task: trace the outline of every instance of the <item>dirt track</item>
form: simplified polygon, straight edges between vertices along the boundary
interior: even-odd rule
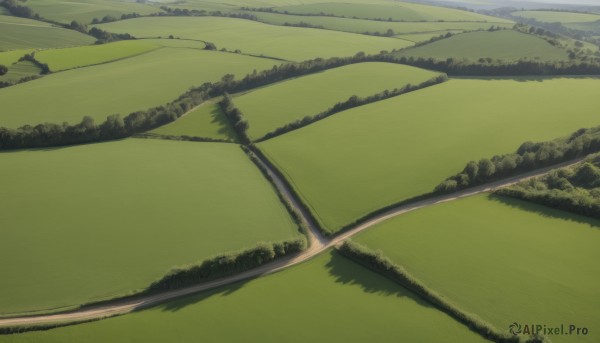
[[[399,206],[372,218],[331,239],[324,238],[314,224],[298,204],[283,181],[263,162],[263,166],[267,169],[279,191],[287,197],[295,208],[302,214],[302,218],[309,230],[308,234],[310,245],[308,249],[297,255],[277,260],[254,269],[242,273],[178,290],[169,291],[132,300],[115,301],[110,304],[87,308],[66,313],[0,319],[0,327],[39,325],[63,322],[77,322],[107,317],[122,314],[184,296],[219,287],[225,285],[279,271],[305,261],[353,236],[362,231],[393,217],[421,208],[478,194],[511,185],[529,178],[542,175],[555,168],[563,167],[580,162],[583,159],[578,159],[518,176],[479,186],[450,194],[433,197],[425,200]]]

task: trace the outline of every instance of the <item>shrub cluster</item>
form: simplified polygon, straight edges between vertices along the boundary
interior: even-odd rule
[[[410,85],[410,84],[398,89],[388,90],[363,98],[354,95],[342,102],[339,102],[330,108],[314,116],[306,116],[303,118],[287,124],[268,133],[263,137],[255,141],[258,142],[263,141],[303,127],[332,115],[346,110],[352,108],[379,101],[414,91],[437,84],[447,81],[448,77],[444,74],[435,77],[425,81],[417,85]]]
[[[4,7],[13,15],[19,17],[28,18],[37,20],[41,19],[39,15],[29,8],[29,7],[21,5],[15,0],[3,0],[0,5]]]
[[[544,176],[525,181],[508,188],[497,190],[495,194],[517,198],[538,203],[547,206],[595,218],[600,219],[600,155],[596,155],[587,159],[582,163],[574,167],[558,169],[552,171]]]
[[[178,268],[173,269],[165,276],[151,284],[147,290],[149,292],[182,288],[210,280],[242,272],[262,265],[284,256],[300,252],[306,248],[306,241],[303,237],[295,240],[273,243],[260,243],[257,247],[234,253],[219,255],[201,262],[195,265]]]
[[[353,242],[347,240],[337,249],[341,254],[379,273],[396,282],[405,288],[415,293],[419,296],[462,323],[466,325],[472,330],[486,338],[498,342],[519,342],[519,338],[514,336],[498,332],[489,324],[480,320],[458,308],[446,300],[441,296],[421,283],[400,266],[395,264],[381,253],[372,251],[365,247]]]
[[[23,61],[27,61],[31,62],[41,69],[41,74],[46,74],[50,73],[50,70],[48,64],[38,61],[35,57],[35,52],[31,52],[30,54],[26,54],[20,58],[19,57],[19,62]]]
[[[462,172],[450,177],[436,187],[434,192],[441,193],[448,193],[505,177],[570,160],[582,156],[600,151],[600,126],[589,129],[580,129],[566,138],[537,143],[529,142],[523,143],[515,153],[495,156],[491,159],[483,158],[477,162],[473,161],[468,162]]]

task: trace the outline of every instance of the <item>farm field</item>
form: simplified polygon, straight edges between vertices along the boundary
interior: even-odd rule
[[[197,262],[216,254],[254,246],[258,241],[279,241],[298,237],[297,228],[262,174],[235,144],[179,142],[151,139],[129,139],[121,141],[52,149],[30,150],[0,153],[0,178],[12,182],[3,183],[0,224],[3,229],[0,245],[0,267],[4,274],[0,286],[0,314],[57,308],[122,295],[146,287],[174,266]]]
[[[260,20],[270,24],[279,25],[304,23],[332,30],[359,33],[377,33],[384,35],[388,33],[388,30],[392,30],[396,34],[402,33],[439,32],[445,30],[463,30],[467,31],[471,30],[488,29],[492,26],[510,28],[515,24],[502,21],[500,22],[397,22],[379,21],[347,18],[320,16],[312,16],[290,15],[276,13],[260,12],[252,12],[246,11],[245,13],[256,16]],[[432,36],[438,36],[443,33],[439,33]]]
[[[362,4],[340,3],[325,3],[275,7],[276,12],[285,12],[293,14],[306,14],[317,15],[321,14],[341,16],[351,18],[355,17],[365,19],[378,19],[387,20],[390,18],[396,21],[487,21],[510,22],[507,20],[483,15],[466,11],[424,5],[405,2],[393,2],[389,3]]]
[[[41,69],[31,62],[27,61],[22,61],[8,66],[8,72],[4,75],[0,76],[0,82],[4,81],[6,82],[17,81],[25,77],[36,75],[40,74]]]
[[[518,11],[511,14],[517,16],[527,18],[531,18],[543,22],[577,23],[591,22],[600,20],[600,14],[584,13],[565,12],[549,11]]]
[[[595,78],[547,78],[483,79],[457,79],[397,97],[342,112],[306,127],[257,144],[283,172],[328,232],[334,233],[342,227],[371,212],[391,204],[429,192],[449,175],[459,172],[468,161],[515,151],[522,142],[547,140],[567,135],[581,127],[590,127],[598,124],[597,114],[600,80]]]
[[[197,39],[214,43],[218,49],[224,48],[230,51],[240,50],[243,54],[260,55],[293,61],[301,61],[319,57],[321,58],[351,56],[361,51],[368,53],[377,53],[382,50],[398,49],[412,45],[411,42],[391,38],[360,35],[350,33],[301,28],[270,25],[248,20],[216,17],[173,17],[161,18],[154,17],[150,18],[139,18],[98,25],[103,30],[115,33],[128,33],[139,38],[152,38],[173,36],[188,39]]]
[[[133,1],[107,0],[73,0],[66,2],[58,2],[50,0],[30,0],[27,4],[32,10],[39,14],[44,18],[63,23],[69,23],[73,20],[86,24],[91,23],[94,18],[101,19],[107,15],[120,18],[122,14],[126,14],[137,13],[143,15],[162,12],[158,7],[150,6],[141,2]]]
[[[131,112],[165,104],[173,100],[186,91],[190,86],[198,86],[205,82],[216,81],[229,72],[240,78],[255,69],[261,70],[271,68],[277,61],[240,55],[192,49],[170,48],[163,48],[139,56],[101,65],[71,70],[49,75],[37,80],[2,89],[0,89],[0,100],[4,110],[0,115],[0,126],[15,128],[27,124],[36,124],[46,122],[61,123],[65,121],[78,124],[85,115],[90,116],[98,122],[104,121],[108,115],[119,113],[124,117]],[[34,103],[28,100],[33,96],[37,99]]]
[[[23,18],[0,15],[0,51],[33,48],[51,48],[64,47],[93,44],[96,39],[90,36],[72,30],[56,27],[44,22]]]
[[[234,98],[234,103],[242,112],[249,122],[250,126],[247,132],[251,138],[257,139],[278,128],[307,116],[313,116],[330,108],[337,103],[344,101],[354,95],[364,97],[388,90],[398,89],[408,84],[416,85],[439,75],[438,73],[403,65],[387,63],[374,63],[360,63],[336,68],[268,86]]]
[[[151,133],[162,135],[183,136],[198,137],[215,139],[236,141],[237,137],[231,126],[227,120],[220,107],[215,101],[207,101],[189,113],[175,121],[151,131]]]
[[[544,322],[553,325],[561,323],[568,317],[569,322],[581,326],[593,327],[600,319],[597,309],[600,304],[600,296],[597,291],[600,284],[600,268],[595,262],[600,256],[597,246],[600,242],[600,221],[579,216],[518,200],[483,195],[419,210],[390,220],[356,237],[355,241],[372,249],[378,249],[425,284],[464,310],[477,315],[503,331],[512,323]],[[591,332],[586,336],[551,336],[552,342],[597,342],[600,334]]]
[[[567,60],[568,56],[567,51],[554,46],[543,39],[535,36],[511,30],[470,32],[456,35],[455,36],[411,49],[404,50],[397,53],[398,56],[406,56],[442,59],[451,58],[461,58],[473,60],[477,60],[480,58],[487,58],[513,60],[524,58],[546,60]]]
[[[60,71],[80,67],[104,63],[135,56],[160,48],[161,47],[145,40],[134,40],[132,41],[122,41],[108,44],[48,50],[40,51],[35,54],[36,59],[43,63],[47,64],[52,72]]]
[[[432,307],[391,281],[335,253],[327,252],[312,260],[288,270],[244,283],[239,283],[121,317],[42,332],[27,333],[13,336],[0,336],[0,342],[59,342],[84,340],[88,342],[163,342],[176,338],[181,341],[194,341],[200,336],[209,341],[234,342],[244,341],[253,342],[300,342],[330,340],[349,342],[363,342],[376,337],[378,342],[395,342],[402,341],[423,342],[447,340],[465,342],[485,342],[482,338],[448,316]],[[339,320],[348,326],[343,330],[331,330],[331,320]],[[254,311],[255,316],[239,310],[240,306]],[[298,331],[298,325],[311,328]]]

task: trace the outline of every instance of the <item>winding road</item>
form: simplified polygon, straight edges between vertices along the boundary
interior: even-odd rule
[[[442,195],[408,204],[401,205],[361,223],[339,235],[331,239],[322,236],[316,226],[310,219],[286,185],[264,160],[260,162],[270,175],[279,192],[283,194],[300,213],[303,221],[308,229],[308,235],[310,244],[308,249],[296,255],[280,259],[250,270],[234,275],[177,290],[167,291],[160,293],[132,299],[116,300],[107,304],[88,307],[68,312],[53,314],[6,318],[0,319],[0,327],[30,326],[60,323],[74,323],[124,314],[188,295],[272,273],[285,269],[310,259],[320,253],[367,229],[384,221],[402,214],[422,208],[479,194],[512,185],[521,181],[548,173],[552,169],[569,166],[580,162],[583,158],[570,161],[517,176],[450,194]]]

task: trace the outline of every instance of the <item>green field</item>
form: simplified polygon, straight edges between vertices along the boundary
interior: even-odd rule
[[[332,232],[366,214],[390,204],[432,191],[434,187],[447,177],[461,171],[467,161],[515,151],[522,142],[546,140],[564,136],[582,127],[591,127],[599,124],[598,118],[600,79],[590,78],[522,78],[518,79],[457,79],[401,96],[342,112],[301,129],[264,142],[258,145],[285,174],[322,224]]]
[[[477,315],[505,332],[511,323],[538,323],[556,326],[562,323],[589,327],[589,336],[568,337],[550,336],[552,342],[599,342],[600,333],[591,330],[600,322],[600,293],[600,267],[596,262],[600,257],[600,230],[600,221],[552,210],[538,205],[507,198],[496,198],[482,195],[420,210],[395,218],[359,235],[355,240],[373,249],[378,249],[428,286],[466,311]]]
[[[44,18],[49,19],[63,23],[69,23],[73,20],[83,23],[89,23],[95,18],[102,19],[106,14],[120,19],[122,14],[127,14],[136,13],[144,15],[155,13],[162,12],[159,8],[135,1],[119,0],[73,0],[61,2],[50,0],[29,0],[26,5]]]
[[[510,60],[516,60],[521,58],[525,58],[547,60],[568,60],[568,55],[566,51],[552,45],[543,39],[535,36],[511,30],[490,31],[472,32],[456,35],[452,37],[414,48],[401,51],[397,54],[400,56],[407,56],[442,59],[451,58],[463,58],[473,60],[477,60],[480,58],[488,58]]]
[[[517,16],[527,18],[531,18],[543,22],[575,23],[590,22],[596,21],[600,20],[600,14],[582,13],[563,12],[553,11],[518,11],[511,14]]]
[[[408,40],[416,43],[429,41],[433,38],[437,38],[448,33],[457,34],[463,32],[455,30],[443,30],[441,31],[436,31],[420,33],[416,33],[402,34],[395,36],[396,37],[402,39]]]
[[[41,69],[32,62],[28,61],[23,61],[8,66],[8,72],[4,75],[0,76],[0,82],[3,81],[8,82],[17,81],[25,77],[36,75],[40,75]]]
[[[41,79],[6,88],[0,89],[0,101],[4,110],[0,114],[0,126],[11,127],[48,122],[61,123],[65,121],[72,123],[79,123],[84,115],[92,116],[97,122],[103,121],[108,115],[119,113],[124,116],[134,111],[164,104],[173,100],[183,93],[191,86],[198,86],[205,82],[220,80],[222,76],[228,73],[241,77],[255,69],[260,70],[270,68],[277,63],[276,61],[234,54],[214,52],[195,49],[163,48],[139,56],[101,65],[71,70],[46,76]]]
[[[234,99],[235,104],[242,112],[250,124],[248,132],[249,136],[256,139],[262,137],[270,131],[307,116],[313,116],[354,95],[364,97],[385,91],[403,87],[408,84],[418,84],[439,75],[438,73],[403,65],[384,63],[359,63],[333,69],[265,87],[245,94]]]
[[[405,2],[387,2],[389,3],[361,4],[339,3],[324,3],[289,6],[275,7],[274,9],[280,12],[286,11],[292,14],[310,14],[314,15],[325,14],[332,14],[351,18],[355,17],[365,19],[382,19],[386,20],[390,19],[398,21],[478,21],[501,22],[511,22],[504,19],[487,16],[475,13],[447,8],[430,6]]]
[[[595,34],[600,34],[600,21],[595,21],[597,22],[592,22],[572,23],[568,23],[563,25],[567,27],[578,30],[592,32]]]
[[[92,37],[73,30],[56,27],[44,22],[23,18],[0,15],[0,51],[33,48],[52,48],[94,44],[96,39]]]
[[[122,141],[65,148],[0,153],[0,179],[7,180],[2,187],[0,226],[3,230],[0,242],[0,268],[4,274],[0,286],[0,314],[60,307],[123,294],[147,286],[174,266],[199,261],[215,254],[253,246],[259,241],[277,241],[298,237],[297,230],[268,182],[236,144],[179,142],[150,139],[130,139]]]
[[[36,59],[43,63],[47,63],[51,71],[55,72],[80,67],[104,63],[135,56],[160,48],[160,46],[144,40],[133,40],[131,41],[123,41],[107,44],[59,49],[41,51],[36,53]]]
[[[189,113],[175,121],[151,131],[151,133],[162,135],[184,136],[209,138],[216,139],[236,141],[237,137],[228,121],[218,104],[213,101],[207,101]]]
[[[366,33],[364,32],[386,34],[390,28],[395,34],[402,33],[429,32],[433,31],[438,32],[441,30],[471,30],[488,29],[492,26],[497,26],[510,28],[514,25],[503,21],[499,22],[392,22],[334,17],[316,16],[284,15],[286,14],[259,12],[245,12],[255,16],[267,23],[277,25],[305,23],[315,26],[320,26],[326,29],[349,32],[360,33]]]
[[[326,253],[311,261],[281,272],[244,283],[235,284],[121,317],[42,332],[36,332],[10,336],[0,336],[0,342],[62,342],[69,341],[102,342],[192,342],[201,339],[208,342],[364,342],[368,341],[387,342],[485,342],[482,338],[451,318],[389,280],[335,253]],[[333,323],[343,323],[340,327]]]
[[[248,20],[214,17],[176,17],[160,18],[140,18],[99,25],[101,29],[111,32],[120,33],[129,33],[136,37],[167,37],[171,35],[182,38],[191,39],[199,39],[214,43],[218,49],[225,48],[230,51],[240,50],[244,53],[255,55],[261,55],[296,61],[301,61],[318,57],[326,58],[336,56],[350,56],[360,51],[367,53],[377,53],[382,50],[389,50],[401,48],[412,45],[413,43],[392,38],[374,37],[334,31],[270,25]]]

